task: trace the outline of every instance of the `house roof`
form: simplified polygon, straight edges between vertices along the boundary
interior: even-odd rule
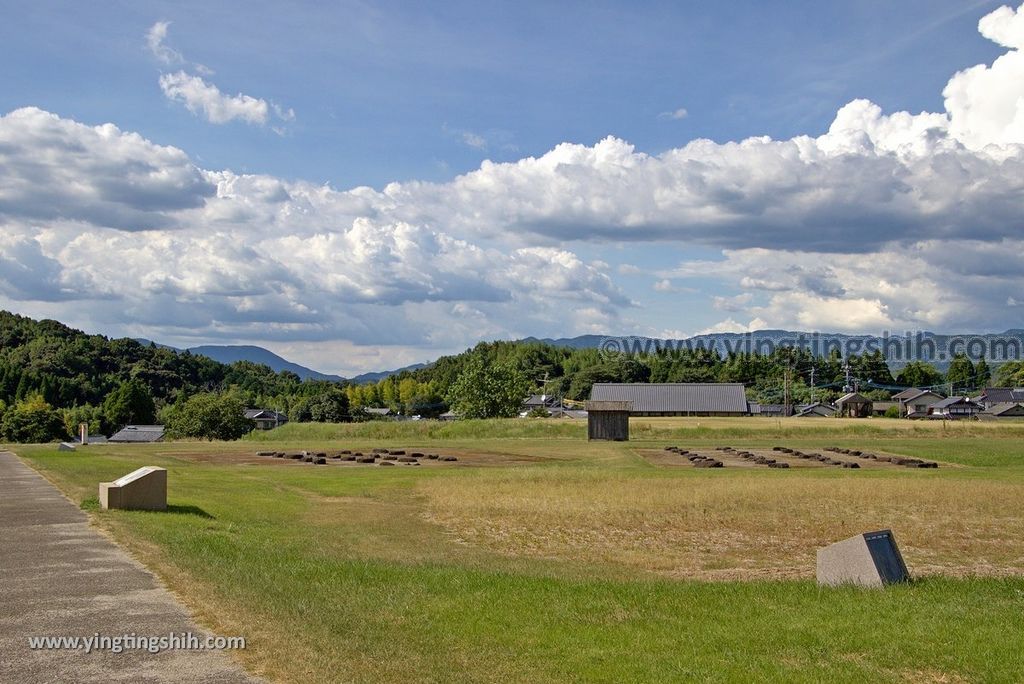
[[[931,407],[934,409],[941,409],[960,404],[966,404],[975,405],[975,403],[969,398],[965,396],[952,396],[936,403]]]
[[[926,395],[930,395],[940,400],[944,398],[942,395],[930,390],[917,390],[916,393],[905,396],[901,399],[897,400],[903,403],[907,403]],[[899,396],[897,394],[894,399]]]
[[[633,410],[633,405],[631,401],[609,400],[591,400],[584,403],[586,412],[629,412]]]
[[[748,403],[748,409],[751,415],[782,415],[785,411],[785,405],[781,404],[764,404],[753,402]]]
[[[535,394],[530,396],[525,400],[523,405],[527,407],[537,407],[553,405],[557,403],[556,398],[550,395]]]
[[[985,388],[982,392],[979,398],[988,403],[1017,403],[1024,402],[1024,388]]]
[[[893,400],[898,401],[904,401],[925,391],[918,388],[908,388],[898,393],[892,397]]]
[[[996,416],[1003,415],[1024,415],[1024,405],[1013,402],[1003,402],[991,406],[985,413]]]
[[[245,409],[245,417],[254,420],[272,420],[287,421],[287,416],[284,414],[273,410],[263,409]]]
[[[632,401],[633,413],[730,413],[747,414],[747,403],[743,385],[739,383],[601,383],[593,385],[590,401]]]
[[[849,392],[834,402],[838,405],[846,403],[871,403],[871,400],[856,392]]]
[[[391,414],[391,409],[386,407],[382,408],[368,407],[364,407],[363,412],[373,415],[378,415],[383,416]]]
[[[149,442],[154,442],[162,440],[164,435],[164,426],[160,425],[130,425],[123,428],[108,439],[109,442],[136,442],[140,443]]]
[[[801,406],[795,416],[833,416],[836,412],[836,408],[832,405],[821,402],[816,402],[813,404]]]

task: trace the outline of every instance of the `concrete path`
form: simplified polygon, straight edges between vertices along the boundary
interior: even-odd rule
[[[209,634],[199,629],[181,604],[142,565],[89,526],[86,515],[41,476],[9,452],[0,452],[0,682],[171,682],[178,684],[194,682],[255,682],[223,652],[212,650],[168,650],[155,654],[142,650],[126,650],[118,654],[103,649],[88,654],[80,650],[31,650],[29,636],[93,637],[96,633],[112,637],[127,634],[154,637],[190,632],[204,639]]]

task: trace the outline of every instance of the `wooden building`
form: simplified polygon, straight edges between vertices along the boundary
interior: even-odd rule
[[[628,401],[587,401],[585,405],[588,423],[588,440],[629,441],[629,417],[632,410],[632,403]]]
[[[743,383],[595,383],[592,388],[590,399],[595,401],[628,402],[632,404],[632,416],[743,416],[749,414]]]
[[[862,418],[871,416],[873,412],[873,402],[857,392],[850,392],[839,399],[834,403],[838,413],[841,417]]]

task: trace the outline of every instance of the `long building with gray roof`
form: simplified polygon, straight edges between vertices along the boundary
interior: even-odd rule
[[[631,416],[740,416],[749,414],[743,383],[599,383],[592,386],[591,401],[623,401],[632,403]]]

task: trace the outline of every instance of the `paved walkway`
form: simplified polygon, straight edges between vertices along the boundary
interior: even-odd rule
[[[108,651],[32,650],[27,639],[31,636],[116,636],[126,634],[157,636],[188,632],[204,637],[208,634],[197,627],[181,604],[141,564],[89,526],[86,515],[42,477],[9,452],[0,452],[0,682],[170,682],[181,684],[193,682],[254,683],[223,651],[166,650],[155,655],[139,649],[116,654]]]

